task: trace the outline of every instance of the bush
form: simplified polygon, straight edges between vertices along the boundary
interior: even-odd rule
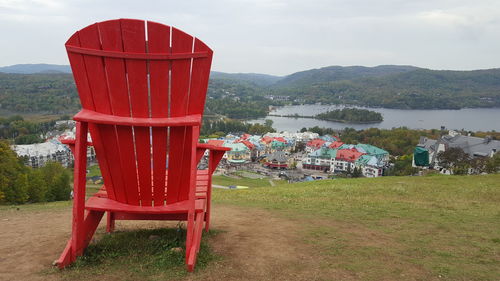
[[[43,167],[39,169],[31,169],[23,165],[21,160],[19,159],[6,142],[0,140],[0,203],[23,204],[28,202],[32,203],[49,201],[66,200],[70,198],[71,187],[70,182],[70,174],[60,163],[54,162],[49,162]]]

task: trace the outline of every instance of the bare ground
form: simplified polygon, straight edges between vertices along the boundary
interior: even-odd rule
[[[210,241],[212,248],[223,258],[205,268],[187,276],[184,280],[339,280],[353,279],[351,274],[325,266],[311,245],[305,242],[302,236],[302,227],[295,221],[274,215],[268,211],[257,209],[220,205],[214,207],[213,227],[222,231]],[[52,210],[28,211],[5,210],[0,212],[0,280],[56,280],[59,276],[53,272],[51,264],[62,251],[70,234],[71,208],[65,207]],[[118,229],[155,228],[172,224],[172,222],[140,222],[120,221],[116,223]],[[98,233],[104,233],[104,224],[101,224]],[[118,280],[120,276],[113,276],[107,280]]]

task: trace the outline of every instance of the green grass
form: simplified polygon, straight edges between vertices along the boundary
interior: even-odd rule
[[[268,187],[272,185],[269,183],[269,179],[265,178],[263,179],[259,179],[243,178],[237,179],[226,176],[214,176],[212,182],[214,184],[226,186],[234,185],[238,185],[252,187]]]
[[[101,176],[101,172],[99,166],[100,165],[91,165],[93,166],[89,166],[88,169],[89,171],[86,176],[88,177]]]
[[[45,202],[41,203],[35,203],[19,205],[0,205],[0,211],[8,211],[6,212],[13,211],[29,211],[27,212],[36,211],[51,211],[57,209],[68,208],[66,207],[72,206],[72,201],[66,201]]]
[[[96,243],[92,243],[86,250],[84,255],[78,258],[74,265],[64,271],[53,273],[62,275],[64,280],[106,280],[107,277],[120,276],[120,280],[167,280],[176,279],[187,275],[184,256],[184,251],[186,232],[181,228],[170,228],[168,229],[144,229],[135,231],[119,232],[104,236]],[[213,254],[206,241],[209,237],[215,235],[218,231],[212,231],[208,234],[204,234],[195,270],[201,270],[209,263],[220,258]],[[173,251],[172,248],[182,248],[181,252]]]
[[[300,222],[304,225],[303,233],[304,241],[311,244],[324,259],[325,266],[332,266],[349,271],[364,280],[401,279],[401,274],[414,275],[422,279],[442,278],[452,280],[498,280],[500,273],[500,175],[477,176],[388,177],[372,179],[342,179],[283,185],[270,188],[257,188],[233,192],[219,189],[214,192],[214,202],[262,208],[274,211]]]

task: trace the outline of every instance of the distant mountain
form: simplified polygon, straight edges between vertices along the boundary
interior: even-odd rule
[[[7,73],[24,74],[47,73],[71,73],[71,69],[69,65],[42,64],[17,64],[15,65],[0,67],[0,72]]]
[[[279,105],[287,102],[271,101],[265,97],[270,95],[287,96],[288,102],[299,103],[348,104],[364,106],[406,109],[456,109],[468,107],[500,107],[500,69],[492,69],[468,71],[442,71],[420,68],[412,66],[383,65],[374,67],[352,66],[347,67],[333,66],[299,72],[283,77],[251,73],[234,73],[212,72],[208,90],[209,100],[212,104],[219,102],[220,108],[239,107],[235,105],[228,105],[227,100],[245,102],[244,107],[251,103],[267,110],[269,104]],[[8,67],[0,67],[0,109],[15,112],[73,112],[78,110],[79,104],[73,80],[71,76],[69,66],[37,64],[35,65],[16,65]],[[1,72],[14,72],[15,74]]]
[[[237,80],[244,81],[253,83],[260,86],[268,86],[274,84],[284,77],[264,74],[250,73],[226,73],[222,72],[212,71],[211,74],[211,79],[216,79]]]
[[[364,106],[409,109],[457,109],[467,107],[500,107],[500,69],[493,69],[466,71],[442,71],[411,67],[405,68],[390,67],[384,66],[381,71],[375,67],[371,69],[360,68],[364,71],[347,71],[354,74],[349,80],[348,75],[344,75],[342,79],[327,75],[321,76],[322,72],[313,70],[300,73],[300,79],[289,79],[298,75],[292,74],[281,80],[272,89],[276,95],[285,95],[298,98],[306,103],[312,103],[321,102],[327,104],[352,104]],[[335,72],[345,73],[345,68]],[[318,75],[310,75],[314,72]],[[332,72],[328,70],[324,72]]]
[[[345,80],[351,80],[366,77],[380,77],[393,74],[403,73],[419,69],[418,67],[401,65],[382,65],[374,67],[354,66],[341,67],[343,66],[332,66],[298,72],[291,74],[276,82],[274,86],[277,87],[292,87],[310,85],[318,83]]]

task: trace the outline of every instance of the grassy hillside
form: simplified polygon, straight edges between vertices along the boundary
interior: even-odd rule
[[[246,190],[215,190],[214,202],[269,209],[301,222],[304,226],[303,239],[318,251],[318,261],[327,266],[350,271],[355,279],[370,280],[438,280],[497,280],[500,275],[500,175],[478,176],[387,177],[374,179],[343,179],[284,185],[268,188],[257,188]]]

